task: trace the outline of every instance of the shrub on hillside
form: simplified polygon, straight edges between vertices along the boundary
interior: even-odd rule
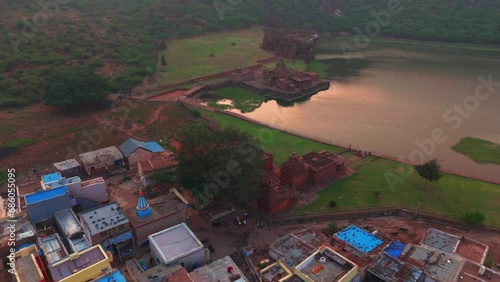
[[[485,216],[483,212],[479,211],[468,211],[463,214],[461,218],[464,221],[468,223],[476,225],[480,225],[484,223],[485,219]]]

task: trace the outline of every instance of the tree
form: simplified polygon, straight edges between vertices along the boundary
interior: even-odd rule
[[[468,211],[463,214],[461,218],[464,221],[468,223],[476,225],[480,225],[484,223],[485,217],[484,213],[480,211]]]
[[[382,194],[380,190],[377,189],[373,191],[374,196],[377,198],[380,198],[378,197]]]
[[[161,57],[161,65],[163,66],[167,66],[167,62],[165,57],[163,54]]]
[[[423,178],[425,179],[425,183],[424,188],[425,189],[428,182],[429,181],[433,182],[438,180],[441,178],[440,169],[440,165],[437,159],[434,159],[427,162],[422,165],[418,165],[414,166],[415,171]]]
[[[190,189],[196,198],[199,205],[206,207],[211,201],[226,198],[242,203],[249,203],[259,193],[259,179],[263,176],[262,165],[262,150],[253,137],[234,128],[208,128],[206,122],[200,121],[179,130],[179,141],[182,145],[179,154],[179,174],[180,184]]]
[[[45,104],[56,106],[73,106],[97,102],[104,100],[108,93],[108,85],[106,79],[99,75],[94,74],[91,70],[85,68],[77,69],[64,68],[56,72],[50,81],[46,84],[44,100]]]

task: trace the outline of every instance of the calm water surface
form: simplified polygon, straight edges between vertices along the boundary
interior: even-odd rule
[[[443,116],[456,105],[462,105],[466,97],[473,95],[479,82],[478,77],[492,75],[494,81],[500,82],[500,52],[472,51],[440,48],[439,49],[390,47],[377,48],[352,56],[348,61],[346,56],[325,53],[317,55],[317,59],[330,65],[330,74],[332,83],[330,89],[317,94],[304,101],[288,105],[273,100],[265,102],[259,109],[245,115],[253,119],[264,122],[271,122],[308,135],[344,145],[352,144],[353,148],[365,149],[381,154],[408,159],[419,160],[418,155],[414,151],[424,151],[416,144],[432,137],[432,132],[437,128],[443,130],[446,136],[445,142],[437,145],[435,149],[426,154],[425,159],[440,158],[445,169],[466,175],[490,179],[500,182],[500,165],[478,165],[468,158],[451,150],[452,146],[465,136],[481,138],[500,144],[500,86],[486,101],[480,101],[478,108],[474,111],[458,125],[458,113],[449,113],[447,119]],[[276,120],[276,112],[281,112],[282,118]]]

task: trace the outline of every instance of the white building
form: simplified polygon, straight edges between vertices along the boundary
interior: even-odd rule
[[[188,270],[193,269],[193,266],[201,266],[204,262],[205,255],[204,246],[184,222],[180,224],[151,235],[148,237],[150,244],[152,258],[156,259],[157,263],[162,263],[166,265],[181,264]]]

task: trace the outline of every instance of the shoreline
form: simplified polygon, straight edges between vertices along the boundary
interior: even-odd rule
[[[254,120],[238,113],[233,112],[225,110],[218,109],[207,106],[202,105],[188,99],[180,99],[179,102],[185,106],[192,106],[212,112],[220,113],[226,115],[261,126],[276,130],[282,132],[298,137],[319,143],[332,146],[338,147],[347,150],[351,150],[356,151],[356,149],[353,149],[343,144],[335,143],[331,143],[316,137],[310,136],[297,132],[278,126]],[[444,169],[441,169],[441,173],[455,176],[484,182],[497,185],[500,185],[500,181],[475,177],[471,175],[466,175],[456,172]],[[400,163],[406,165],[417,165],[406,160],[401,160],[391,156],[383,154],[375,153],[370,152],[372,156]],[[359,152],[359,148],[357,149]]]

